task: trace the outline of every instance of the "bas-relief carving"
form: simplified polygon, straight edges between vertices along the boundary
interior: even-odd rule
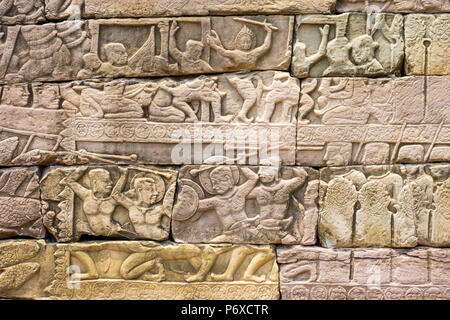
[[[326,15],[315,15],[297,16],[296,31],[293,54],[292,67],[293,74],[300,78],[328,76],[378,76],[392,74],[399,74],[401,69],[404,55],[403,20],[403,15],[383,14],[374,15],[356,14]]]
[[[41,182],[43,214],[44,223],[52,235],[60,242],[76,241],[84,234],[96,236],[136,239],[167,240],[169,236],[173,202],[176,185],[177,172],[173,170],[148,167],[119,167],[107,166],[101,167],[50,168]]]
[[[273,0],[269,1],[257,0],[228,0],[224,1],[214,0],[207,1],[197,0],[123,0],[119,2],[114,0],[46,0],[46,14],[49,19],[65,19],[77,14],[87,18],[142,18],[156,16],[180,16],[191,15],[196,16],[219,15],[242,14],[290,14],[313,13],[331,13],[334,9],[336,0],[319,0],[307,1],[285,0]]]
[[[2,271],[0,278],[0,298],[63,299],[141,299],[145,300],[174,299],[278,299],[278,266],[275,259],[275,248],[268,246],[216,246],[145,242],[91,242],[72,244],[47,244],[40,242],[9,241],[0,243],[0,267]]]
[[[322,169],[321,173],[318,230],[319,238],[322,246],[330,248],[338,247],[413,247],[417,245],[444,246],[450,246],[450,224],[448,195],[450,191],[450,166],[444,165],[406,166],[378,166],[331,168]]]
[[[448,47],[450,43],[450,14],[437,15],[411,14],[406,16],[405,23],[405,67],[407,75],[446,75],[450,74],[450,68],[449,64],[450,58]]]
[[[317,203],[318,195],[318,172],[309,168],[266,167],[208,166],[186,166],[181,169],[179,177],[177,199],[174,208],[172,227],[173,238],[178,242],[195,243],[245,243],[266,244],[275,243],[312,245],[316,243],[316,233],[318,213]]]
[[[448,266],[450,255],[449,249],[428,249],[424,248],[412,249],[347,249],[333,250],[315,247],[291,246],[293,247],[278,247],[277,252],[277,260],[280,265],[280,286],[282,299],[293,300],[425,300],[450,300],[450,293],[449,280],[450,270]]]
[[[408,163],[448,162],[450,153],[449,139],[450,135],[450,112],[448,95],[446,94],[449,77],[406,77],[396,79],[312,78],[302,82],[297,139],[297,164],[307,166],[345,166],[355,164],[372,165],[383,164]]]
[[[40,195],[38,173],[36,169],[15,168],[13,169],[0,169],[0,238],[9,238],[19,236],[26,236],[36,238],[44,238],[45,234],[45,230],[41,216],[40,203]]]
[[[283,164],[295,164],[295,137],[297,113],[300,90],[298,80],[283,72],[266,71],[244,74],[226,74],[215,76],[202,76],[195,78],[149,80],[119,80],[107,82],[83,81],[64,84],[32,84],[31,88],[21,84],[1,87],[1,114],[0,149],[5,151],[0,156],[1,165],[34,164],[79,164],[92,163],[115,164],[151,163],[158,164],[202,163],[212,162],[223,163],[258,164],[268,156],[279,156]],[[193,141],[199,142],[203,152],[201,159],[196,159],[191,145]],[[36,127],[36,119],[39,119],[40,126]]]
[[[206,73],[243,70],[287,70],[290,63],[293,17],[285,16],[253,16],[251,17],[220,17],[157,19],[116,19],[84,21],[72,20],[60,23],[29,26],[3,27],[3,54],[0,61],[0,76],[4,82],[43,81],[52,81],[94,78],[139,77]]]
[[[44,5],[43,0],[2,0],[0,3],[0,23],[3,25],[13,25],[34,24],[45,21],[44,12]]]
[[[337,0],[336,10],[340,13],[343,12],[385,12],[404,13],[427,12],[431,13],[446,12],[450,11],[450,0],[372,0],[368,1],[364,0]]]

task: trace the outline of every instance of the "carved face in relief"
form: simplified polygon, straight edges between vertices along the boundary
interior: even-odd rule
[[[89,172],[89,176],[91,185],[91,188],[93,192],[96,196],[104,197],[108,197],[112,191],[113,185],[110,175],[110,174],[107,170],[103,169],[94,169]]]
[[[200,59],[203,51],[204,46],[202,42],[192,40],[188,40],[186,43],[186,53],[189,60],[194,60],[192,61],[198,60]]]
[[[375,41],[368,35],[364,35],[354,39],[352,42],[352,57],[356,64],[360,65],[372,61],[375,57],[375,50],[378,48],[379,44]]]
[[[111,43],[105,46],[105,51],[108,62],[112,64],[113,65],[120,66],[127,65],[128,63],[128,55],[126,51],[126,49],[123,44],[119,43]]]
[[[2,103],[18,107],[24,107],[28,105],[28,101],[30,94],[27,86],[18,85],[16,86],[7,86],[3,88],[3,94]]]
[[[251,50],[254,45],[255,40],[255,36],[254,34],[248,27],[244,26],[237,35],[235,39],[235,43],[236,49],[240,50],[241,51],[247,51]]]
[[[159,193],[157,189],[157,187],[154,180],[150,178],[141,178],[135,180],[135,184],[134,185],[139,201],[150,204],[154,204],[158,202],[159,197]]]
[[[219,194],[224,194],[233,188],[233,176],[230,168],[228,167],[219,167],[211,171],[210,176],[211,181],[213,190],[217,192]]]
[[[14,0],[14,5],[17,9],[17,11],[21,14],[26,14],[33,10],[38,0]]]
[[[278,180],[278,168],[274,167],[262,167],[259,172],[259,177],[260,181],[264,184],[269,184],[277,180]]]
[[[84,54],[83,59],[85,68],[91,70],[96,70],[100,68],[101,64],[101,62],[97,55],[92,53],[90,53],[85,55]]]

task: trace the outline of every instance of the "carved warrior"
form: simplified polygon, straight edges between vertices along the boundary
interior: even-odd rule
[[[445,93],[448,79],[444,77],[408,77],[398,79],[314,78],[306,80],[302,83],[297,140],[297,163],[301,165],[322,166],[340,166],[356,164],[370,165],[403,163],[445,162],[449,160],[448,156],[449,144],[446,136],[449,129],[450,114],[447,106],[449,102]],[[410,96],[411,87],[419,94]]]
[[[450,8],[450,4],[449,0],[369,0],[371,1],[363,0],[339,0],[336,7],[337,12],[384,12],[407,13],[412,13],[425,12],[423,13],[449,12]]]
[[[335,16],[320,16],[314,15],[297,17],[296,34],[296,41],[294,45],[294,53],[292,70],[295,75],[301,78],[327,76],[376,76],[399,73],[404,55],[403,20],[402,15],[377,14],[373,16],[360,14],[344,14]],[[330,39],[330,31],[331,27],[335,33],[334,38]],[[317,52],[311,52],[310,47],[318,47]],[[319,39],[315,34],[315,30],[320,34]]]
[[[253,168],[229,166],[188,166],[181,169],[179,181],[180,188],[174,209],[173,224],[173,232],[175,240],[184,242],[237,243],[288,243],[314,244],[316,236],[317,209],[316,200],[318,196],[318,187],[317,172],[311,169],[295,168],[290,170],[286,168],[268,167]]]
[[[94,78],[139,77],[206,73],[241,70],[264,70],[268,69],[287,70],[290,62],[293,17],[278,16],[256,17],[220,17],[160,19],[146,19],[136,20],[128,19],[116,20],[112,19],[83,21],[73,20],[52,24],[4,27],[4,31],[0,34],[3,38],[1,44],[3,48],[0,63],[0,78],[9,83],[37,80],[49,81]],[[228,34],[224,34],[222,25],[227,25]],[[234,38],[229,40],[229,34],[233,34]],[[135,33],[137,26],[140,31]]]
[[[9,238],[17,236],[27,236],[35,238],[45,238],[45,230],[42,219],[40,209],[40,196],[38,175],[36,170],[30,169],[15,168],[13,169],[6,169],[0,170],[0,238]]]
[[[24,24],[34,24],[45,21],[44,12],[44,7],[43,0],[2,0],[0,3],[0,18],[1,24],[5,25]]]
[[[405,300],[413,299],[422,300],[449,300],[448,293],[449,289],[447,265],[450,257],[449,249],[428,248],[408,249],[326,249],[318,247],[282,246],[277,248],[277,260],[280,266],[280,284],[281,298],[288,300]]]
[[[446,195],[448,191],[448,181],[449,169],[447,165],[426,165],[424,166],[375,166],[340,168],[329,168],[321,170],[321,177],[320,192],[321,196],[318,229],[319,238],[323,246],[330,248],[349,247],[413,247],[417,245],[444,246],[449,246],[449,222]]]
[[[42,181],[42,198],[44,210],[44,222],[49,231],[61,242],[78,240],[81,235],[86,234],[96,236],[166,240],[169,236],[172,205],[175,189],[176,171],[142,167],[123,168],[119,167],[80,167],[69,169],[51,169]]]

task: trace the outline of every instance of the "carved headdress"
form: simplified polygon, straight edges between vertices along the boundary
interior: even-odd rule
[[[249,48],[246,50],[249,50],[256,47],[256,36],[253,31],[248,28],[245,24],[236,36],[235,40],[236,46],[237,48],[239,43],[250,43],[251,45],[247,47]]]

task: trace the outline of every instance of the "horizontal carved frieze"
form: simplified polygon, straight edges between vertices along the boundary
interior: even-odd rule
[[[449,0],[372,0],[368,1],[366,0],[338,0],[336,7],[337,12],[361,12],[378,13],[383,12],[406,13],[420,13],[424,12],[427,13],[450,12],[450,4]]]

